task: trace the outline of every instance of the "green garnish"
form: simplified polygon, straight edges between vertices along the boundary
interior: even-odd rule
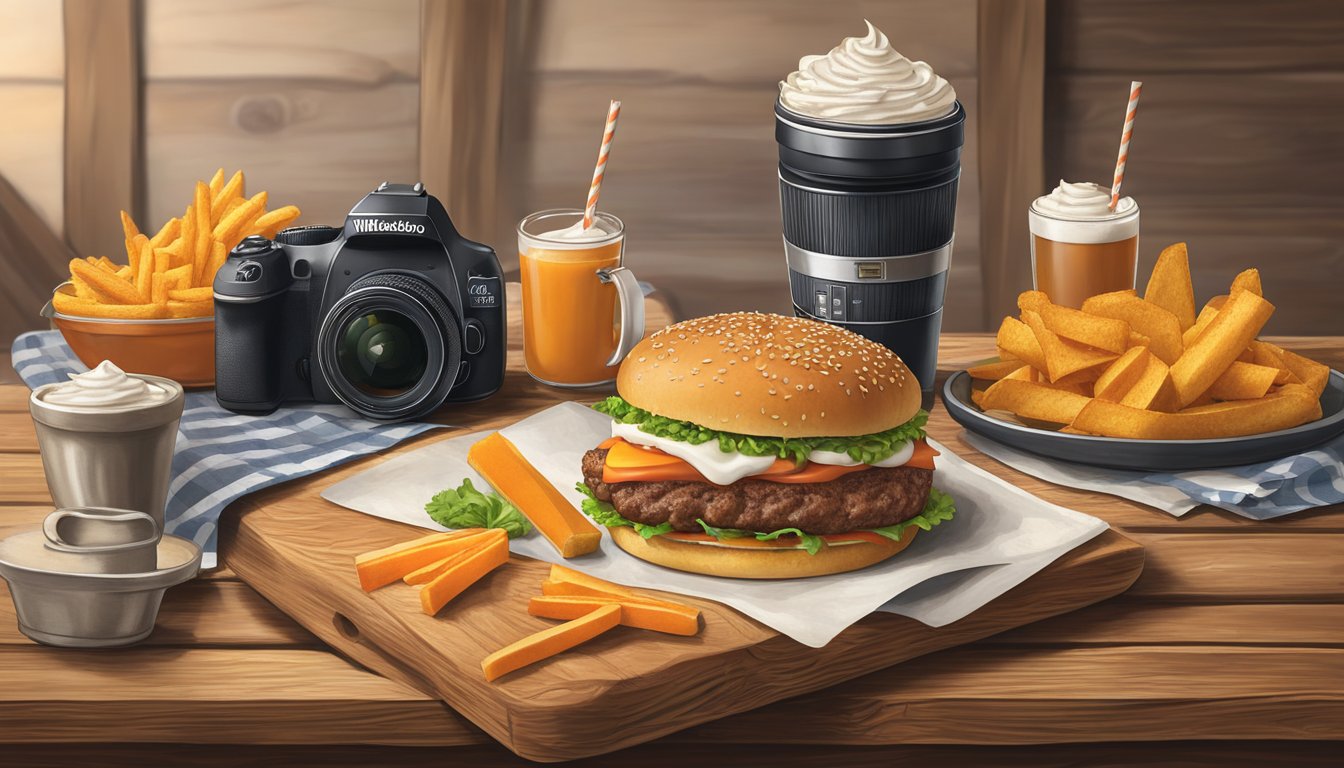
[[[531,532],[533,526],[519,510],[497,493],[491,492],[487,494],[475,489],[470,479],[465,479],[457,489],[446,489],[436,494],[425,506],[425,511],[433,521],[447,528],[496,528],[504,530],[510,539],[518,538]]]
[[[936,489],[931,489],[928,501],[920,514],[903,522],[879,528],[867,529],[898,542],[907,528],[914,526],[926,531],[946,520],[951,520],[955,512],[955,506],[950,496]],[[619,514],[611,503],[599,500],[585,483],[580,480],[575,487],[586,497],[581,504],[582,511],[603,527],[629,526],[646,539],[673,531],[670,523],[651,526],[630,521]],[[769,532],[760,532],[714,527],[697,518],[697,522],[706,534],[719,540],[741,538],[750,536],[762,541],[771,541],[787,535],[797,536],[801,547],[811,554],[816,554],[825,543],[821,536],[806,533],[797,528],[787,528]]]
[[[922,409],[907,423],[886,431],[855,437],[830,437],[786,438],[744,435],[710,429],[690,422],[667,418],[633,406],[618,396],[611,396],[591,406],[621,423],[638,425],[641,431],[660,437],[686,442],[694,445],[716,441],[723,452],[735,452],[754,457],[774,456],[802,463],[813,450],[843,453],[862,464],[874,464],[892,456],[906,443],[925,437],[924,427],[929,414]]]

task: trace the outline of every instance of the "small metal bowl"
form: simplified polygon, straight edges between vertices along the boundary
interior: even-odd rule
[[[85,648],[123,646],[141,641],[152,632],[163,595],[168,588],[193,578],[199,570],[202,551],[193,541],[165,534],[157,545],[157,570],[137,573],[82,573],[69,571],[69,554],[46,549],[42,530],[18,534],[0,542],[0,575],[7,581],[14,602],[20,631],[39,643],[56,646]]]

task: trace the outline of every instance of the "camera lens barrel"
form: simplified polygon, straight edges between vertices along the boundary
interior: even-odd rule
[[[334,302],[322,320],[316,346],[320,372],[337,397],[350,408],[373,420],[401,420],[425,415],[440,407],[449,394],[461,363],[462,340],[460,319],[435,288],[422,278],[404,273],[375,273],[354,282],[343,296]]]
[[[887,346],[901,356],[927,390],[933,387],[943,302],[952,247],[965,113],[959,102],[948,116],[907,125],[860,125],[821,121],[796,114],[776,103],[776,136],[779,147],[780,198],[786,258],[795,313],[841,325]]]

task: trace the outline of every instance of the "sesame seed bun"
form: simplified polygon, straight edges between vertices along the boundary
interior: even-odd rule
[[[713,315],[679,322],[649,336],[636,345],[619,368],[617,392],[632,405],[666,417],[733,433],[780,437],[839,437],[863,435],[892,429],[910,420],[920,408],[921,393],[918,381],[896,354],[879,344],[841,327],[808,319],[769,314],[740,312]]]
[[[848,572],[864,568],[892,557],[910,545],[919,529],[910,526],[900,541],[871,542],[865,541],[825,545],[815,555],[786,542],[762,542],[751,539],[728,539],[713,543],[680,541],[661,535],[646,539],[632,528],[622,526],[607,528],[617,546],[640,559],[673,569],[727,578],[766,579],[802,578]]]

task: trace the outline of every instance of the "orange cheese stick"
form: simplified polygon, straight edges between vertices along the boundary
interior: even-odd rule
[[[432,534],[412,541],[357,555],[355,559],[356,570],[363,590],[369,591],[391,583],[403,577],[406,573],[439,560],[463,548],[463,539],[469,539],[484,533],[485,529],[479,528]]]
[[[579,618],[605,606],[612,605],[621,605],[621,625],[682,636],[693,636],[699,632],[698,616],[689,615],[671,607],[643,601],[609,597],[587,596],[542,596],[531,598],[528,611],[531,615],[548,618],[570,620]]]
[[[698,616],[699,610],[692,606],[639,593],[627,588],[560,565],[553,564],[548,579],[542,583],[544,595],[580,595],[612,597],[628,601],[646,602],[660,605]]]
[[[459,540],[463,547],[434,562],[405,574],[401,579],[408,585],[417,586],[429,583],[446,571],[449,567],[458,562],[482,547],[486,546],[493,542],[495,538],[502,538],[507,540],[507,536],[503,530],[497,529],[490,529],[482,534]]]
[[[441,573],[422,587],[420,591],[421,606],[424,613],[433,616],[456,596],[490,572],[508,561],[509,551],[507,536],[493,538],[489,543],[472,551],[460,560],[449,564]]]
[[[467,461],[503,496],[523,513],[566,559],[593,552],[599,547],[601,532],[527,461],[507,439],[497,432],[470,446]]]
[[[526,637],[486,657],[482,662],[482,670],[487,681],[492,681],[508,673],[555,655],[589,640],[618,625],[621,621],[622,607],[614,603],[594,610],[579,618]]]

